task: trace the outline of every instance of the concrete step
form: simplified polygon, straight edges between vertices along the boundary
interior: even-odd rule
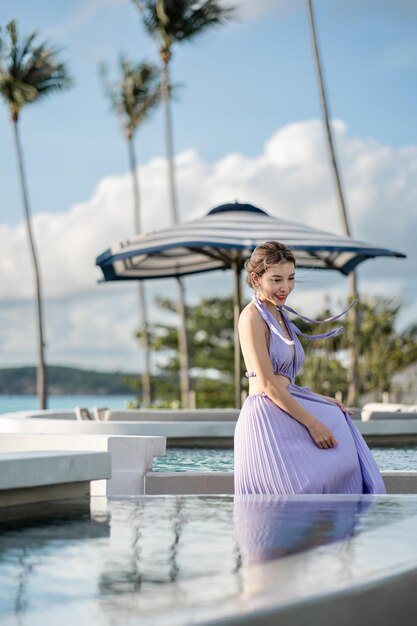
[[[178,495],[199,494],[234,494],[234,476],[233,472],[147,472],[145,476],[145,495],[152,495],[174,494]],[[383,479],[388,493],[393,494],[417,494],[417,472],[382,472]]]
[[[90,495],[90,481],[108,478],[111,476],[111,456],[106,452],[46,451],[28,451],[24,452],[0,453],[0,506],[11,506],[60,498]]]

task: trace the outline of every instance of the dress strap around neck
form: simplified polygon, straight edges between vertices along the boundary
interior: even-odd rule
[[[286,337],[277,329],[276,324],[277,323],[274,317],[263,302],[257,297],[255,292],[252,297],[252,300],[262,317],[269,327],[271,332],[278,336],[282,341],[288,345],[294,345],[294,341],[290,340]]]
[[[340,313],[334,316],[332,316],[324,320],[316,320],[308,317],[301,314],[291,307],[287,305],[283,305],[282,308],[296,315],[302,319],[308,322],[316,324],[322,324],[335,321],[339,319],[349,311],[352,307],[358,303],[358,298],[349,304],[347,308]]]
[[[358,300],[356,299],[342,312],[334,316],[328,318],[324,320],[315,320],[302,315],[294,309],[287,305],[283,305],[282,308],[293,313],[302,319],[308,322],[316,324],[322,324],[338,320],[340,318],[344,315],[356,304],[357,304]],[[304,333],[300,330],[297,327],[293,322],[292,327],[297,334],[302,336],[309,340],[316,340],[328,338],[336,336],[340,334],[345,330],[340,326],[332,330],[322,334],[313,335],[309,335]]]

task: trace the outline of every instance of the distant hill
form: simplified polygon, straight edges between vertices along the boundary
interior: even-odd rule
[[[115,395],[128,393],[132,395],[132,389],[128,383],[128,379],[132,377],[138,379],[139,375],[117,372],[111,373],[94,371],[62,366],[47,366],[48,390],[51,395],[64,395],[68,394],[89,395]],[[0,395],[36,395],[36,369],[32,366],[0,369]]]

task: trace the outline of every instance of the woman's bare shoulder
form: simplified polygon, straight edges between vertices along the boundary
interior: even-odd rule
[[[252,301],[247,306],[243,308],[240,314],[239,321],[239,325],[254,324],[252,323],[258,324],[262,324],[263,322],[262,318],[256,308]]]

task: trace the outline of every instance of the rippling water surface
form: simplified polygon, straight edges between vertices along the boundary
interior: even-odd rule
[[[153,471],[179,472],[186,471],[193,471],[197,472],[208,471],[230,472],[233,471],[233,450],[229,449],[172,448],[168,447],[166,456],[161,456],[154,459],[153,467]],[[409,471],[417,471],[417,446],[410,446],[406,447],[376,447],[371,449],[381,470],[392,471],[392,470]]]

